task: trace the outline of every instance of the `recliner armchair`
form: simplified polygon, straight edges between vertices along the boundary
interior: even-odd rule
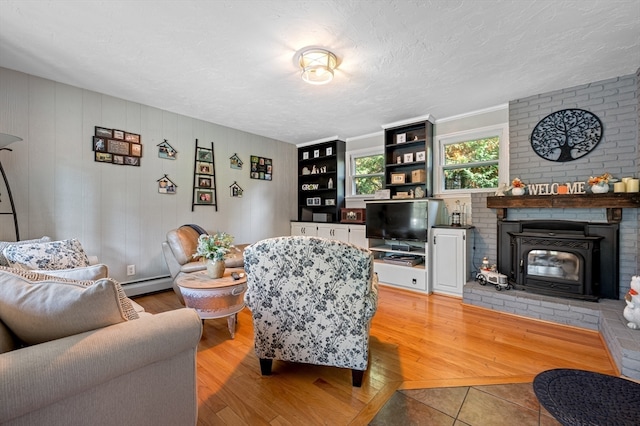
[[[262,375],[271,375],[272,359],[296,362],[339,367],[352,369],[352,385],[360,388],[368,363],[370,322],[377,308],[377,277],[373,268],[373,256],[370,251],[348,243],[316,237],[290,236],[262,240],[246,248],[244,252],[244,268],[247,275],[247,287],[244,300],[253,317],[256,354],[260,360]]]
[[[173,281],[173,288],[181,303],[185,304],[179,287],[176,283],[176,278],[182,275],[193,272],[201,271],[206,269],[206,265],[202,260],[192,258],[197,249],[199,235],[208,233],[203,228],[197,225],[183,225],[168,232],[166,237],[166,241],[162,243],[163,253]],[[244,263],[243,255],[243,251],[247,244],[234,245],[231,250],[225,257],[225,266],[230,268],[237,267],[242,267]]]

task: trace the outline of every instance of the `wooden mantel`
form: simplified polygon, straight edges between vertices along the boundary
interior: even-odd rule
[[[517,196],[491,196],[487,197],[487,207],[497,209],[496,213],[499,220],[506,220],[507,216],[507,209],[512,208],[520,209],[525,208],[554,208],[558,209],[569,208],[605,208],[607,212],[607,221],[610,223],[619,223],[622,218],[622,208],[640,208],[640,193],[608,193],[606,194],[583,194],[551,195],[535,196],[531,195]]]

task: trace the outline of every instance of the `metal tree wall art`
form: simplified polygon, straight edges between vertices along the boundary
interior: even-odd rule
[[[601,120],[589,111],[578,109],[565,109],[548,115],[537,124],[531,135],[531,146],[536,154],[549,161],[566,162],[575,160],[586,155],[594,149],[602,139],[603,132]]]

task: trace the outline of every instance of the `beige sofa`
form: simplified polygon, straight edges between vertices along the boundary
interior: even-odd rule
[[[196,425],[197,419],[196,353],[202,330],[200,318],[192,309],[180,309],[154,315],[140,311],[140,307],[125,297],[119,285],[108,278],[91,281],[82,281],[39,275],[32,270],[27,272],[0,268],[0,425],[123,425]],[[114,304],[116,315],[110,314],[113,324],[100,327],[91,322],[102,315],[98,311],[106,304]],[[40,337],[39,331],[46,328],[51,334],[66,328],[64,336],[48,339]],[[39,292],[45,297],[26,304],[27,296]],[[52,311],[65,303],[71,307],[62,313]],[[83,327],[90,331],[68,332],[69,327]],[[29,339],[40,339],[44,341],[24,344]],[[29,321],[21,319],[25,313],[32,315]],[[56,322],[52,326],[46,322],[51,316]],[[40,314],[40,306],[46,306],[46,314]],[[90,311],[78,319],[78,311]],[[65,277],[78,272],[64,272]],[[86,269],[105,269],[99,266]]]

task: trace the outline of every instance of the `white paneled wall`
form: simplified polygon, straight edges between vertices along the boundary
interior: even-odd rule
[[[187,223],[196,223],[211,231],[221,230],[231,233],[237,243],[248,243],[269,237],[289,234],[289,221],[296,218],[297,149],[293,145],[120,99],[5,69],[0,67],[0,132],[19,136],[25,140],[11,145],[13,152],[1,151],[0,157],[8,177],[16,204],[21,240],[48,235],[55,239],[78,238],[87,251],[108,265],[114,278],[124,282],[168,275],[160,245],[168,230]],[[141,167],[121,166],[95,162],[92,147],[94,125],[142,134],[143,151]],[[191,212],[195,139],[206,148],[214,141],[218,207],[198,206]],[[274,159],[274,170],[272,182],[249,179],[250,154]],[[157,181],[165,174],[179,186],[175,195],[164,195],[157,192]],[[0,216],[0,240],[15,240],[11,215]],[[178,151],[177,160],[159,159],[157,146],[165,139]],[[235,181],[245,190],[242,198],[230,198],[229,187]],[[229,159],[236,152],[244,163],[243,170],[230,169]],[[10,210],[5,188],[0,184],[0,211]],[[130,264],[136,264],[136,276],[127,278],[125,267]]]

